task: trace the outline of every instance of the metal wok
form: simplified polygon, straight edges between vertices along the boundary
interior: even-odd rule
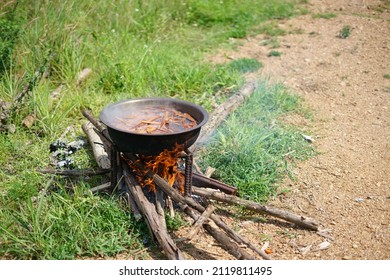
[[[188,148],[198,139],[201,127],[208,121],[208,114],[206,110],[200,106],[186,101],[170,98],[141,98],[126,100],[111,104],[105,107],[100,114],[100,119],[107,127],[109,135],[119,151],[123,152],[127,152],[144,155],[157,155],[166,149],[170,150],[174,149],[176,144],[182,145],[184,150]],[[118,125],[118,118],[123,118],[135,111],[139,111],[140,108],[150,106],[157,106],[169,109],[174,109],[183,113],[186,113],[196,120],[197,125],[181,132],[173,133],[168,133],[154,134],[130,132]]]

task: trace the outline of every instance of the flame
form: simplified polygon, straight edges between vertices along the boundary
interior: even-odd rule
[[[177,182],[180,192],[184,194],[184,187],[185,177],[180,171],[178,167],[178,161],[180,153],[183,151],[183,147],[177,144],[173,150],[168,150],[166,149],[157,156],[139,156],[139,161],[143,163],[147,168],[161,177],[168,182],[169,186],[173,187],[174,183]],[[133,166],[133,170],[137,175],[137,179],[141,186],[149,186],[149,190],[155,192],[157,187],[151,178],[145,178],[146,170],[142,173]]]

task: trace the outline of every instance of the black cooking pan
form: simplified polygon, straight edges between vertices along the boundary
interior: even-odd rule
[[[170,150],[174,149],[176,144],[183,145],[184,149],[188,148],[195,142],[199,135],[201,127],[208,121],[208,114],[206,110],[200,106],[186,101],[170,98],[140,98],[138,99],[131,99],[122,101],[109,105],[103,109],[100,115],[100,120],[107,126],[108,132],[112,140],[116,145],[119,151],[145,155],[157,155],[166,149]],[[195,126],[180,132],[155,134],[141,133],[130,132],[118,124],[118,119],[125,118],[133,112],[138,111],[145,107],[154,107],[152,106],[164,107],[186,113],[196,120],[197,124]]]

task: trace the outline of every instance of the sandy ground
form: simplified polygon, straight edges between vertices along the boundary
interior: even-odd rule
[[[250,219],[236,220],[227,217],[225,221],[260,248],[268,241],[272,259],[338,259],[390,259],[390,89],[390,1],[359,1],[355,0],[329,1],[310,0],[308,6],[310,14],[278,22],[279,26],[287,31],[287,35],[278,37],[280,45],[276,50],[283,54],[278,57],[268,55],[272,47],[263,43],[267,38],[263,35],[246,40],[236,51],[223,51],[212,59],[220,62],[227,59],[256,58],[265,65],[254,77],[284,84],[303,97],[305,102],[315,113],[315,119],[312,123],[295,115],[285,120],[310,130],[319,155],[299,164],[294,170],[295,180],[286,180],[283,186],[292,190],[269,203],[271,205],[313,218],[321,224],[320,228],[329,232],[326,237],[271,218],[267,222]],[[215,242],[200,234],[198,239],[182,247],[190,259],[232,259]],[[330,19],[313,18],[314,13],[333,13],[338,16]],[[338,36],[344,26],[352,27],[350,34],[345,40]]]

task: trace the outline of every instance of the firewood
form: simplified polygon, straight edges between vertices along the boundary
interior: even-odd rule
[[[155,201],[156,211],[159,216],[161,224],[165,227],[166,227],[165,213],[164,210],[165,203],[164,202],[164,193],[159,189],[157,189],[156,192]]]
[[[83,116],[87,118],[95,127],[98,131],[98,134],[101,134],[107,141],[110,145],[113,145],[113,143],[109,135],[107,130],[102,123],[95,118],[92,113],[92,112],[86,109],[85,108],[82,112]],[[104,139],[101,140],[104,141]]]
[[[106,169],[86,170],[78,170],[74,169],[70,170],[64,170],[46,169],[40,169],[39,172],[45,174],[52,174],[66,176],[72,177],[91,176],[102,175],[111,172],[111,169]]]
[[[200,229],[209,218],[212,213],[214,212],[215,208],[211,203],[206,209],[198,218],[191,228],[187,236],[188,240],[194,239],[192,238],[196,235],[197,235]]]
[[[208,166],[205,172],[204,176],[208,178],[211,178],[212,174],[217,170],[215,168]]]
[[[228,194],[236,194],[237,192],[237,188],[233,186],[231,186],[217,180],[198,173],[193,173],[192,184],[194,186],[202,187],[206,187],[220,190]]]
[[[110,159],[105,149],[102,141],[98,134],[94,131],[94,126],[91,122],[87,122],[82,125],[82,128],[84,132],[87,136],[88,138],[93,151],[94,156],[99,167],[105,169],[109,169],[111,166]]]
[[[136,203],[138,208],[144,216],[149,227],[149,228],[155,237],[165,253],[168,258],[172,260],[181,260],[185,258],[182,253],[171,238],[165,225],[162,223],[158,213],[157,213],[155,205],[148,200],[145,196],[143,192],[142,188],[135,179],[130,172],[128,167],[125,162],[122,166],[125,181]]]
[[[111,184],[110,182],[106,183],[105,183],[101,185],[91,188],[90,191],[93,193],[99,192],[107,189],[110,188]]]
[[[167,197],[167,206],[169,210],[169,214],[171,218],[174,218],[175,216],[175,211],[173,205],[172,199],[168,196]]]
[[[223,247],[226,251],[238,259],[243,260],[250,260],[255,259],[254,257],[241,248],[227,236],[224,232],[219,230],[215,225],[203,224],[203,226],[211,236],[219,242]],[[195,210],[187,205],[183,204],[179,204],[183,212],[190,216],[194,220],[199,220],[201,215]]]
[[[223,202],[238,205],[247,209],[261,213],[270,215],[293,223],[308,229],[318,231],[318,223],[312,219],[308,218],[280,209],[259,204],[252,201],[247,200],[239,198],[236,196],[229,195],[216,190],[193,187],[193,193],[199,195]]]

